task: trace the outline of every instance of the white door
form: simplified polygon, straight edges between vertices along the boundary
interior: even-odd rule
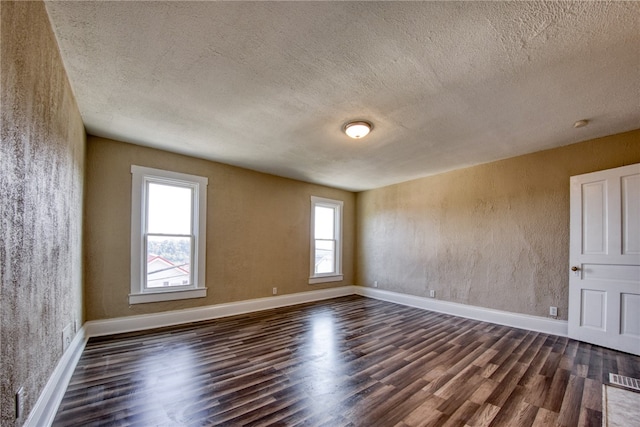
[[[630,353],[640,355],[640,163],[618,168],[571,177],[570,200],[570,266],[568,331],[571,338]]]

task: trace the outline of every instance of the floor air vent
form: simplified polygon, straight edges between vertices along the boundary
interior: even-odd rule
[[[640,392],[640,380],[633,378],[615,374],[611,373],[609,375],[609,382],[613,385],[615,385],[635,390]]]

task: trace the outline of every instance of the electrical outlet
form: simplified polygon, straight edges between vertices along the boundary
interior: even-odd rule
[[[277,287],[273,287],[272,289],[272,293],[273,295],[277,295],[278,292]]]
[[[558,313],[558,311],[557,307],[553,306],[550,306],[549,311],[549,315],[555,317],[557,317]]]
[[[436,295],[435,290],[429,290],[429,297],[434,298],[435,298]]]
[[[73,334],[72,331],[72,323],[70,323],[63,329],[62,334],[62,347],[64,353],[69,347],[70,346]]]
[[[15,396],[15,418],[19,420],[22,416],[24,412],[24,403],[26,396],[24,389],[24,387],[20,387]]]
[[[378,281],[374,281],[373,283],[373,287],[377,288],[378,286]]]

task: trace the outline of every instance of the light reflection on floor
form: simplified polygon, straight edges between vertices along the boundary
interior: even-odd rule
[[[310,318],[310,327],[304,341],[305,351],[305,357],[308,362],[304,367],[302,388],[307,397],[313,402],[312,412],[326,412],[339,407],[350,392],[345,386],[345,377],[343,357],[339,343],[343,339],[339,336],[341,331],[336,330],[335,320],[331,312],[314,313]]]
[[[229,333],[233,340],[225,342],[225,322],[211,324],[209,332],[197,331],[203,341],[189,339],[190,332],[170,334],[159,332],[158,336],[132,337],[135,348],[125,339],[108,354],[101,353],[100,360],[77,372],[79,383],[83,372],[87,377],[86,382],[93,385],[73,391],[75,398],[83,402],[84,407],[101,412],[99,425],[176,426],[219,425],[220,421],[261,409],[267,406],[285,404],[298,409],[301,419],[343,413],[356,393],[365,393],[362,381],[349,374],[349,363],[364,353],[361,349],[354,351],[349,347],[362,341],[357,330],[342,330],[334,309],[311,308],[296,322],[278,320],[277,314],[266,313],[260,322],[238,322],[238,328]],[[350,313],[349,318],[357,320],[366,319],[366,307]],[[103,381],[110,384],[109,389],[102,386]],[[273,355],[265,359],[265,352]],[[113,412],[105,408],[119,408]]]
[[[176,425],[181,424],[185,419],[184,412],[189,402],[193,402],[197,397],[193,387],[195,370],[191,367],[197,362],[192,348],[178,344],[172,344],[159,353],[150,354],[138,362],[145,368],[140,371],[141,381],[141,387],[135,392],[145,396],[146,407],[141,410],[143,419],[137,421],[154,425],[170,422]]]

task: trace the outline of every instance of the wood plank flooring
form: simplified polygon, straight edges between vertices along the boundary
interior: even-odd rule
[[[640,358],[565,338],[445,315],[357,296],[349,297],[139,333],[89,339],[54,421],[54,426],[259,426],[270,425],[297,426],[600,426],[602,417],[602,385],[612,372],[640,379]]]

